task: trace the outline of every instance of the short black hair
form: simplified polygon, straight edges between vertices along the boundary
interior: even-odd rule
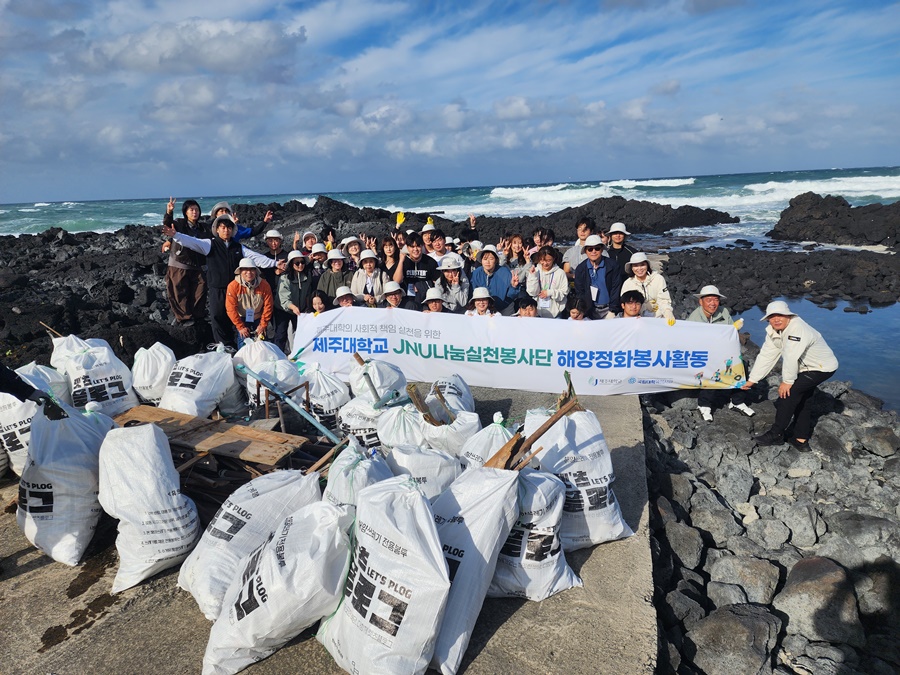
[[[589,216],[582,216],[576,223],[576,229],[580,226],[584,225],[588,228],[591,233],[595,232],[596,228],[596,224],[593,218]]]
[[[416,232],[411,233],[406,235],[405,240],[406,245],[408,246],[411,244],[416,244],[423,247],[424,243],[420,234]]]
[[[516,309],[518,310],[524,307],[537,307],[537,303],[535,299],[529,295],[519,297],[516,301]]]
[[[645,302],[645,298],[643,294],[636,290],[628,290],[621,294],[620,299],[620,303],[623,303],[632,301],[636,301],[642,304]]]
[[[445,234],[442,230],[438,229],[433,229],[435,230],[430,231],[430,233],[432,237],[432,241],[436,238],[446,239],[446,235]]]

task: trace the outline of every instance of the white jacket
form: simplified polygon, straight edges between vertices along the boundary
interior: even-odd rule
[[[748,377],[749,382],[758,382],[767,376],[779,359],[783,358],[782,373],[782,381],[792,385],[800,372],[812,371],[823,372],[832,372],[838,369],[838,360],[819,332],[810,326],[798,316],[792,316],[788,325],[780,334],[769,325],[766,329],[766,338]]]
[[[565,308],[569,288],[568,279],[562,269],[555,265],[549,272],[545,272],[540,266],[536,266],[527,279],[526,286],[527,291],[538,303],[538,316],[549,318],[556,318]],[[539,297],[542,290],[547,290],[549,298],[549,307],[541,307],[542,301]]]
[[[639,292],[646,298],[642,310],[642,315],[660,318],[673,319],[672,301],[668,290],[666,281],[660,273],[650,272],[643,283],[635,277],[631,276],[623,282],[621,293],[631,290],[635,290]]]

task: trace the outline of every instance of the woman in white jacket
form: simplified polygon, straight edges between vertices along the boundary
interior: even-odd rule
[[[818,385],[831,377],[838,368],[838,362],[833,352],[819,333],[791,311],[785,301],[772,301],[767,307],[765,316],[761,320],[770,323],[766,330],[766,337],[743,389],[748,389],[767,376],[778,361],[782,360],[782,380],[778,390],[779,398],[775,400],[776,416],[771,428],[764,433],[754,437],[756,444],[762,446],[781,444],[790,422],[794,420],[793,437],[789,442],[802,451],[808,450],[811,425],[809,401]]]
[[[354,274],[351,280],[350,289],[359,305],[363,306],[374,307],[384,299],[384,284],[390,281],[385,271],[379,268],[377,256],[373,251],[367,249],[361,253],[359,260],[360,267]]]
[[[630,275],[623,283],[621,293],[631,290],[635,290],[641,293],[645,299],[642,315],[667,319],[669,326],[674,325],[675,321],[670,294],[669,294],[666,281],[660,273],[650,271],[649,261],[645,253],[639,252],[633,254],[630,259],[625,265],[625,272]]]
[[[538,307],[538,316],[546,318],[556,318],[565,310],[569,287],[566,275],[557,264],[557,251],[553,247],[544,246],[537,252],[538,264],[527,278],[527,292],[536,300]]]

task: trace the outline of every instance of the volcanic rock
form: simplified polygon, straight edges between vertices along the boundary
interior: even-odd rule
[[[865,245],[880,245],[895,248],[900,242],[900,201],[889,205],[877,204],[853,207],[842,197],[828,195],[823,197],[810,191],[792,198],[775,227],[768,235],[774,239],[798,241],[811,241],[860,246]]]

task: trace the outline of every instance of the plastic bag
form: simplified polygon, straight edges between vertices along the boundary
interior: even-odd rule
[[[494,572],[499,552],[518,516],[517,491],[517,472],[483,467],[465,472],[435,500],[432,507],[438,534],[449,569],[451,586],[443,618],[435,645],[431,666],[446,675],[451,675],[457,672],[469,642]]]
[[[377,419],[377,434],[383,450],[387,451],[399,445],[425,446],[425,439],[423,429],[423,420],[414,406],[408,404],[387,408]]]
[[[355,360],[349,372],[349,382],[353,396],[374,403],[391,390],[402,392],[406,389],[407,381],[405,376],[398,367],[385,361],[371,360],[360,366]],[[372,394],[371,389],[365,379],[364,374],[368,375],[377,393],[377,399]]]
[[[583,586],[582,582],[566,561],[559,535],[565,497],[565,484],[551,474],[526,468],[519,473],[518,499],[520,512],[518,518],[500,552],[492,581],[487,593],[488,597],[519,597],[534,601],[540,601],[569,588]]]
[[[353,523],[352,511],[317,501],[300,509],[278,523],[269,539],[255,551],[241,560],[239,571],[226,592],[222,611],[212,628],[203,663],[203,675],[231,675],[270,655],[312,624],[334,612],[340,601],[350,561],[350,542],[347,532]]]
[[[196,354],[179,360],[172,369],[159,404],[160,408],[204,418],[209,417],[234,383],[235,378],[230,355],[223,350]]]
[[[392,478],[393,474],[382,455],[374,451],[368,451],[361,447],[355,438],[351,437],[348,446],[333,459],[328,472],[327,483],[322,496],[323,500],[337,506],[356,506],[359,492],[369,485]]]
[[[537,457],[541,469],[557,476],[567,487],[560,536],[564,550],[569,551],[629,536],[634,534],[622,517],[612,486],[615,479],[610,455],[600,423],[595,414],[589,411],[573,412],[559,421],[539,440],[544,449]],[[550,416],[541,411],[527,411],[525,429],[535,429]]]
[[[338,664],[347,671],[369,675],[424,674],[432,655],[450,584],[447,568],[429,504],[413,482],[404,476],[379,482],[360,491],[354,530],[353,557],[340,606],[332,616],[322,622],[317,637]]]
[[[458,457],[461,453],[462,448],[467,440],[482,429],[479,416],[475,413],[462,411],[458,413],[454,422],[450,424],[435,426],[428,423],[423,423],[423,431],[427,445],[433,448],[441,450]]]
[[[285,470],[263,475],[254,479],[231,494],[209,523],[197,546],[181,567],[178,580],[179,587],[192,594],[207,619],[214,620],[219,616],[226,591],[237,573],[241,559],[260,546],[279,523],[289,514],[320,499],[319,474],[313,473],[305,477],[301,471]]]
[[[258,372],[265,366],[280,362],[288,362],[287,356],[274,343],[263,340],[257,340],[247,339],[234,356],[233,361],[234,366],[243,365],[252,370]],[[242,372],[236,368],[236,377],[246,389],[250,402],[255,405],[259,403],[259,398],[257,394],[257,383],[255,378]],[[291,365],[291,370],[295,370]]]
[[[429,406],[432,416],[443,422],[449,422],[449,417],[444,407],[436,396],[435,391],[439,390],[444,398],[447,405],[454,414],[464,411],[469,412],[475,412],[475,402],[469,386],[457,373],[447,377],[440,378],[433,383],[425,399],[425,403]]]
[[[465,468],[479,468],[513,437],[513,433],[503,425],[503,415],[499,412],[495,412],[493,418],[493,422],[476,433],[465,441],[459,454],[459,458]]]
[[[406,474],[412,477],[426,497],[431,500],[438,496],[458,477],[462,470],[459,460],[455,457],[443,451],[407,445],[398,445],[392,449],[386,457],[386,461],[394,475]]]
[[[27,460],[27,456],[31,433],[31,422],[39,406],[36,402],[28,400],[23,402],[10,394],[0,392],[0,477],[4,474],[9,465],[17,475],[21,475]]]
[[[383,409],[374,409],[369,399],[355,398],[340,408],[337,416],[338,422],[338,427],[343,435],[352,434],[367,448],[372,449],[380,447],[380,440],[377,432],[378,419],[384,413]]]
[[[180,477],[174,466],[168,439],[157,425],[150,424],[109,430],[99,450],[99,503],[109,515],[119,520],[116,546],[119,556],[119,566],[112,588],[114,594],[134,586],[161,571],[180,564],[189,554],[200,534],[199,518],[194,502],[180,491]]]
[[[164,391],[171,372],[177,360],[173,351],[169,347],[157,341],[149,349],[139,348],[135,354],[132,369],[133,387],[139,398],[143,401],[154,405],[158,404]]]
[[[51,364],[66,375],[70,384],[73,407],[84,409],[89,401],[99,404],[101,412],[111,417],[124,412],[137,405],[139,401],[132,388],[132,372],[115,355],[112,349],[106,341],[98,339],[83,341],[73,335],[63,338],[53,338],[54,349],[51,358]]]
[[[336,376],[322,370],[318,363],[308,363],[303,365],[304,370],[300,373],[306,376],[309,382],[310,405],[312,414],[326,427],[333,430],[337,429],[337,414],[340,408],[350,401],[350,393],[348,387]]]
[[[50,394],[57,401],[61,401],[72,406],[72,400],[67,377],[64,373],[52,368],[32,362],[16,369],[16,373],[34,387]]]
[[[73,566],[78,564],[94,533],[101,511],[98,496],[99,449],[106,434],[114,425],[112,419],[101,413],[83,413],[65,404],[60,404],[69,416],[60,420],[48,420],[40,407],[32,418],[28,460],[20,479],[17,521],[20,528],[31,543],[58,562]]]

